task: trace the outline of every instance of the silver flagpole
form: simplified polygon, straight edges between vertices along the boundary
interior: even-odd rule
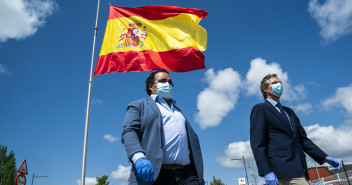
[[[87,147],[88,136],[89,118],[90,107],[91,93],[91,88],[93,80],[93,67],[95,51],[96,39],[97,31],[98,27],[97,26],[98,22],[99,10],[100,0],[98,0],[97,10],[95,26],[94,31],[94,37],[92,54],[91,61],[90,77],[89,84],[88,96],[86,113],[85,132],[84,136],[84,140],[83,153],[82,162],[81,181],[81,185],[85,185],[85,181],[86,165]]]

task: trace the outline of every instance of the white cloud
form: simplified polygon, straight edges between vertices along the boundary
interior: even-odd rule
[[[197,121],[202,129],[209,127],[217,126],[221,121],[228,113],[230,111],[235,108],[239,95],[241,84],[241,78],[238,72],[234,71],[232,68],[216,71],[215,73],[213,69],[206,70],[205,77],[210,87],[208,87],[198,94],[197,99],[197,107],[199,112],[195,114],[196,123]]]
[[[352,162],[352,148],[351,150],[352,142],[352,127],[348,125],[343,126],[338,128],[334,128],[333,126],[321,126],[318,124],[308,126],[304,127],[307,133],[308,138],[309,138],[320,148],[330,156],[335,158],[342,159],[346,162]]]
[[[0,64],[0,74],[9,74],[8,70],[6,66],[2,64]]]
[[[102,100],[98,98],[94,98],[96,99],[92,99],[91,102],[92,105],[96,105],[101,104],[99,105],[104,104]]]
[[[250,64],[250,68],[246,76],[245,82],[246,84],[247,95],[256,95],[262,97],[262,95],[260,89],[260,84],[263,77],[269,74],[277,74],[281,81],[282,81],[284,88],[284,92],[281,98],[283,100],[291,101],[304,98],[306,94],[305,93],[305,88],[303,85],[299,85],[292,88],[292,86],[290,85],[287,72],[284,72],[281,68],[281,67],[278,63],[272,62],[271,64],[267,64],[265,60],[261,58],[257,58],[253,60],[252,60]]]
[[[29,36],[33,35],[37,31],[39,27],[45,24],[45,20],[48,16],[52,14],[54,10],[58,7],[57,3],[53,0],[0,0],[0,10],[1,14],[0,19],[0,36],[0,42],[4,42],[10,39],[22,39]]]
[[[103,138],[110,142],[114,142],[118,140],[118,137],[115,137],[109,134],[105,135],[104,134]]]
[[[308,10],[310,14],[318,23],[321,28],[320,34],[327,42],[334,41],[338,39],[342,36],[352,32],[352,0],[327,0],[322,4],[319,3],[318,0],[309,0],[309,6]]]
[[[352,116],[352,84],[351,84],[347,87],[345,87],[337,88],[335,95],[327,99],[322,102],[322,105],[327,108],[330,108],[334,106],[338,107],[342,107],[346,110],[348,115],[351,116]]]
[[[112,171],[110,177],[113,179],[123,179],[128,180],[129,176],[130,176],[131,166],[126,167],[122,165],[118,165],[118,169],[116,171]]]
[[[96,185],[97,184],[96,177],[86,177],[85,180],[85,185]],[[75,182],[79,185],[81,185],[81,180],[80,179]]]
[[[320,148],[330,156],[339,159],[343,159],[347,163],[352,162],[352,148],[351,150],[352,142],[352,126],[346,125],[339,128],[335,128],[332,126],[321,126],[318,124],[308,126],[304,127],[306,131],[308,137]],[[243,157],[245,157],[246,162],[254,161],[254,159],[250,145],[250,141],[240,141],[238,142],[234,142],[229,144],[227,148],[224,152],[224,156],[217,157],[217,162],[221,165],[228,168],[243,168],[243,161],[240,160],[232,161],[229,160],[234,158],[238,159]],[[314,166],[314,162],[312,160],[308,160],[309,166]]]
[[[250,141],[249,140],[244,142],[242,141],[230,143],[227,148],[224,152],[224,156],[221,156],[216,159],[218,163],[224,167],[231,168],[239,169],[244,167],[243,160],[230,160],[233,159],[242,159],[242,157],[243,155],[246,161],[246,162],[253,161],[254,161],[254,159],[250,145]]]
[[[313,108],[312,104],[308,103],[303,103],[305,104],[300,104],[293,106],[292,107],[293,110],[297,113],[310,114],[313,110]]]
[[[230,111],[234,109],[239,97],[239,93],[243,90],[246,90],[247,95],[257,95],[258,97],[262,97],[260,90],[260,83],[262,78],[268,74],[276,73],[282,82],[284,87],[284,93],[281,99],[288,101],[299,100],[305,98],[306,94],[306,90],[304,86],[300,85],[292,87],[289,81],[287,72],[283,71],[278,63],[267,64],[265,60],[261,58],[257,58],[252,60],[250,64],[251,65],[244,82],[242,82],[239,73],[231,68],[229,68],[215,72],[212,68],[205,72],[205,78],[210,86],[208,87],[198,94],[197,99],[197,107],[199,111],[195,114],[195,119],[199,124],[202,129],[219,125],[221,121],[228,113]],[[242,88],[242,84],[245,84],[245,89]]]

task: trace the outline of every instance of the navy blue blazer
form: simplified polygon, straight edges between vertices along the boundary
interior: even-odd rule
[[[279,179],[300,177],[304,176],[308,179],[308,172],[305,153],[307,154],[320,164],[323,164],[327,154],[324,152],[308,138],[306,133],[294,111],[287,107],[283,106],[283,108],[289,116],[293,129],[293,131],[289,124],[285,121],[283,115],[268,101],[264,101],[266,102],[255,105],[252,109],[250,117],[250,142],[252,150],[258,169],[259,175],[263,176],[270,172],[274,172]]]
[[[163,134],[162,117],[159,109],[154,100],[149,97],[149,98],[138,100],[133,102],[128,105],[124,123],[123,125],[122,140],[126,150],[128,159],[132,162],[132,165],[129,182],[130,185],[151,185],[156,180],[161,169],[163,158],[163,144],[162,140]],[[186,118],[186,127],[189,145],[191,162],[198,175],[199,183],[202,184],[203,176],[203,160],[199,140],[197,135],[189,123]],[[139,178],[134,165],[131,159],[133,155],[138,152],[143,152],[153,165],[155,171],[154,174],[154,181],[149,183],[145,182]],[[175,106],[180,112],[180,109]]]

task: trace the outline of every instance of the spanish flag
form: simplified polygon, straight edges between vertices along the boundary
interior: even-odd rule
[[[110,6],[110,11],[105,33],[94,75],[104,74],[114,72],[148,71],[162,69],[177,72],[185,72],[205,68],[203,51],[206,49],[207,39],[207,33],[205,29],[198,24],[202,18],[207,16],[207,12],[202,10],[191,8],[185,8],[173,6],[157,6],[135,7],[124,7]]]

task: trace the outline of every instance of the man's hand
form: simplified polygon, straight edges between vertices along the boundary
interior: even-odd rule
[[[341,165],[338,160],[335,159],[331,157],[327,156],[324,161],[328,163],[329,164],[334,167],[333,170],[340,169],[341,167]]]
[[[265,181],[266,185],[276,185],[280,184],[278,182],[278,180],[276,176],[273,172],[271,172],[265,175]]]
[[[139,158],[135,163],[135,167],[137,171],[139,178],[143,179],[143,181],[149,182],[153,181],[154,175],[154,169],[152,163],[146,158]]]

